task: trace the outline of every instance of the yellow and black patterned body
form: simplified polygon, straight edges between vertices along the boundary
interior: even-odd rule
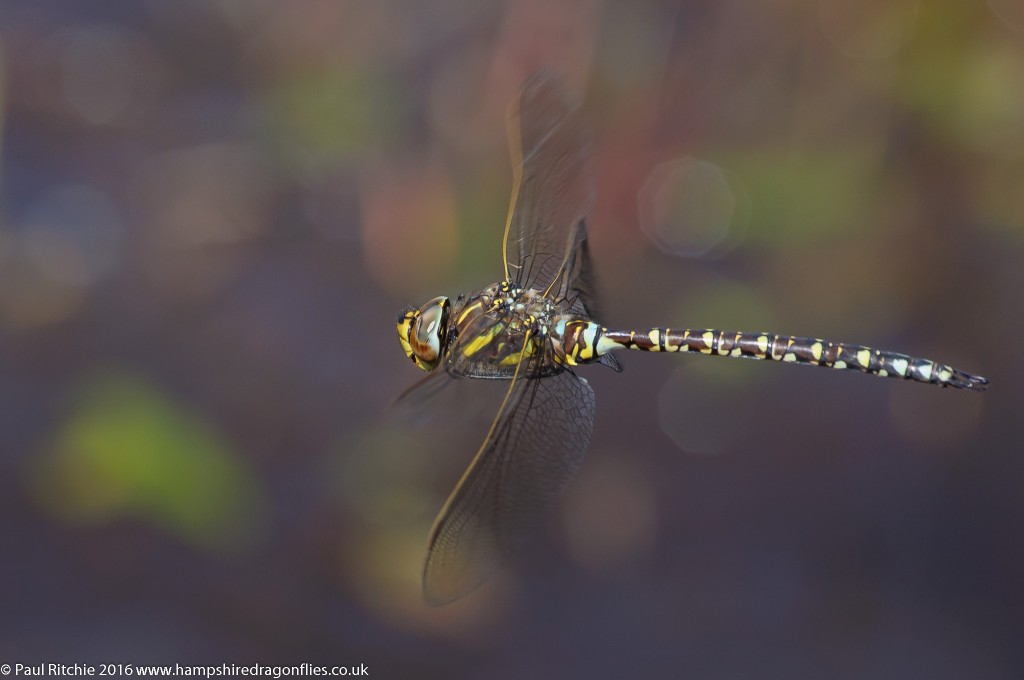
[[[989,380],[931,360],[854,344],[840,343],[814,338],[762,333],[723,331],[711,329],[690,330],[674,330],[667,328],[654,328],[644,331],[612,330],[584,320],[570,321],[563,343],[564,362],[569,366],[597,361],[608,353],[622,348],[650,352],[696,352],[701,354],[783,362],[859,371],[882,377],[899,378],[942,386],[983,391]]]
[[[566,305],[548,298],[539,289],[524,290],[511,281],[492,285],[470,298],[458,298],[448,326],[442,330],[447,370],[457,377],[511,379],[520,363],[525,367],[521,378],[542,378],[557,374],[568,367],[604,361],[611,352],[626,349],[648,352],[693,352],[707,355],[783,362],[858,371],[882,377],[893,377],[947,387],[984,391],[989,380],[931,360],[855,344],[833,342],[817,338],[709,329],[673,329],[657,327],[642,331],[609,329],[575,312]],[[409,324],[421,311],[408,310],[399,321],[399,332],[405,346]],[[422,368],[425,362],[413,352],[406,351]]]
[[[448,313],[448,298],[435,298],[419,309],[408,308],[398,320],[398,333],[406,353],[419,368],[430,371],[441,362],[451,376],[490,379],[512,379],[518,370],[520,378],[527,379],[553,376],[579,363],[600,362],[611,349],[622,349],[602,343],[602,352],[594,353],[594,331],[606,331],[587,318],[585,307],[553,298],[540,289],[524,289],[513,281],[496,283],[469,297],[459,296]],[[441,320],[434,328],[428,324],[424,330],[438,339],[417,339],[417,326],[427,317]],[[617,364],[605,358],[604,362],[617,368]],[[441,313],[432,313],[435,308],[441,308]]]
[[[857,345],[775,334],[658,328],[642,330],[611,330],[598,322],[584,218],[592,200],[589,143],[578,122],[577,109],[556,78],[541,73],[526,83],[510,122],[514,170],[513,195],[502,241],[504,279],[468,297],[436,297],[418,309],[408,309],[398,318],[397,329],[403,350],[416,366],[430,373],[419,385],[454,377],[508,380],[506,395],[477,453],[442,508],[431,531],[423,575],[424,597],[434,605],[454,600],[481,583],[530,532],[579,467],[593,431],[597,400],[588,382],[574,372],[579,364],[600,363],[621,371],[613,353],[623,349],[733,357],[856,370],[880,376],[980,391],[989,381],[934,361]]]
[[[525,290],[513,282],[506,281],[492,285],[471,297],[456,301],[448,332],[446,367],[450,374],[460,377],[511,379],[521,363],[520,378],[541,378],[553,375],[565,369],[555,361],[550,332],[553,320],[558,311],[558,306],[540,290]]]

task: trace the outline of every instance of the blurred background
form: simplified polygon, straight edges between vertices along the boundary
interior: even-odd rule
[[[1024,459],[1022,455],[1024,225],[1024,7],[1017,0],[704,2],[492,1],[33,3],[0,3],[0,662],[366,664],[375,678],[655,677],[1008,678],[1024,674]],[[830,371],[693,357],[624,356],[625,373],[584,368],[598,395],[598,420],[588,460],[534,548],[475,593],[441,610],[422,604],[419,578],[429,524],[487,430],[486,385],[462,384],[409,419],[387,407],[420,374],[401,353],[393,323],[404,306],[480,288],[501,278],[499,246],[511,183],[504,114],[525,77],[544,64],[559,70],[579,93],[595,139],[598,198],[589,224],[606,325],[766,330],[870,344],[943,361],[993,380],[983,396]]]

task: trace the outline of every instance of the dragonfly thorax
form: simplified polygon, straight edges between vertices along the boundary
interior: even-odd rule
[[[467,330],[477,323],[475,317],[484,316],[495,320],[499,323],[489,326],[489,330],[528,333],[536,340],[547,338],[553,327],[555,320],[562,310],[561,306],[539,289],[525,289],[514,282],[504,281],[489,286],[478,294],[470,297],[462,307],[457,302],[453,322],[457,326],[455,334],[460,335],[458,327],[463,327]]]
[[[429,371],[435,368],[443,355],[448,334],[450,303],[448,297],[440,296],[429,301],[419,309],[410,308],[404,311],[397,324],[400,342],[407,356],[413,361],[415,365],[425,371]]]
[[[443,364],[451,375],[510,379],[522,361],[524,377],[544,377],[563,371],[562,351],[556,347],[565,331],[567,319],[571,316],[568,302],[554,299],[541,290],[524,288],[515,282],[506,280],[489,286],[474,294],[455,298],[436,297],[418,309],[409,308],[398,318],[397,329],[402,349],[418,368],[429,372]]]

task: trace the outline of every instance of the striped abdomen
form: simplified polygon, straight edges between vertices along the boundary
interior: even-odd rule
[[[643,332],[610,330],[592,322],[580,320],[567,323],[563,336],[564,362],[569,365],[595,361],[605,354],[620,349],[656,352],[698,352],[704,354],[786,362],[860,371],[880,376],[914,380],[920,382],[980,391],[985,389],[988,380],[933,361],[846,343],[836,343],[814,338],[785,336],[768,333],[750,333],[714,330],[673,330],[665,328],[654,328]]]

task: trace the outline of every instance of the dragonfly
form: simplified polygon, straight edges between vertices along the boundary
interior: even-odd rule
[[[826,367],[975,391],[985,390],[988,380],[935,361],[854,344],[770,333],[658,327],[638,330],[608,328],[600,323],[585,221],[593,200],[592,143],[581,120],[580,107],[558,75],[543,70],[527,80],[508,115],[509,142],[513,165],[513,191],[501,241],[504,279],[470,295],[435,297],[419,308],[406,308],[398,318],[397,329],[403,351],[416,367],[430,373],[405,394],[433,381],[466,378],[508,381],[508,387],[481,445],[443,505],[430,531],[422,581],[424,598],[432,605],[446,604],[475,589],[527,540],[579,468],[593,433],[596,401],[592,385],[575,371],[578,366],[595,363],[622,371],[614,352],[621,350],[733,357]]]

